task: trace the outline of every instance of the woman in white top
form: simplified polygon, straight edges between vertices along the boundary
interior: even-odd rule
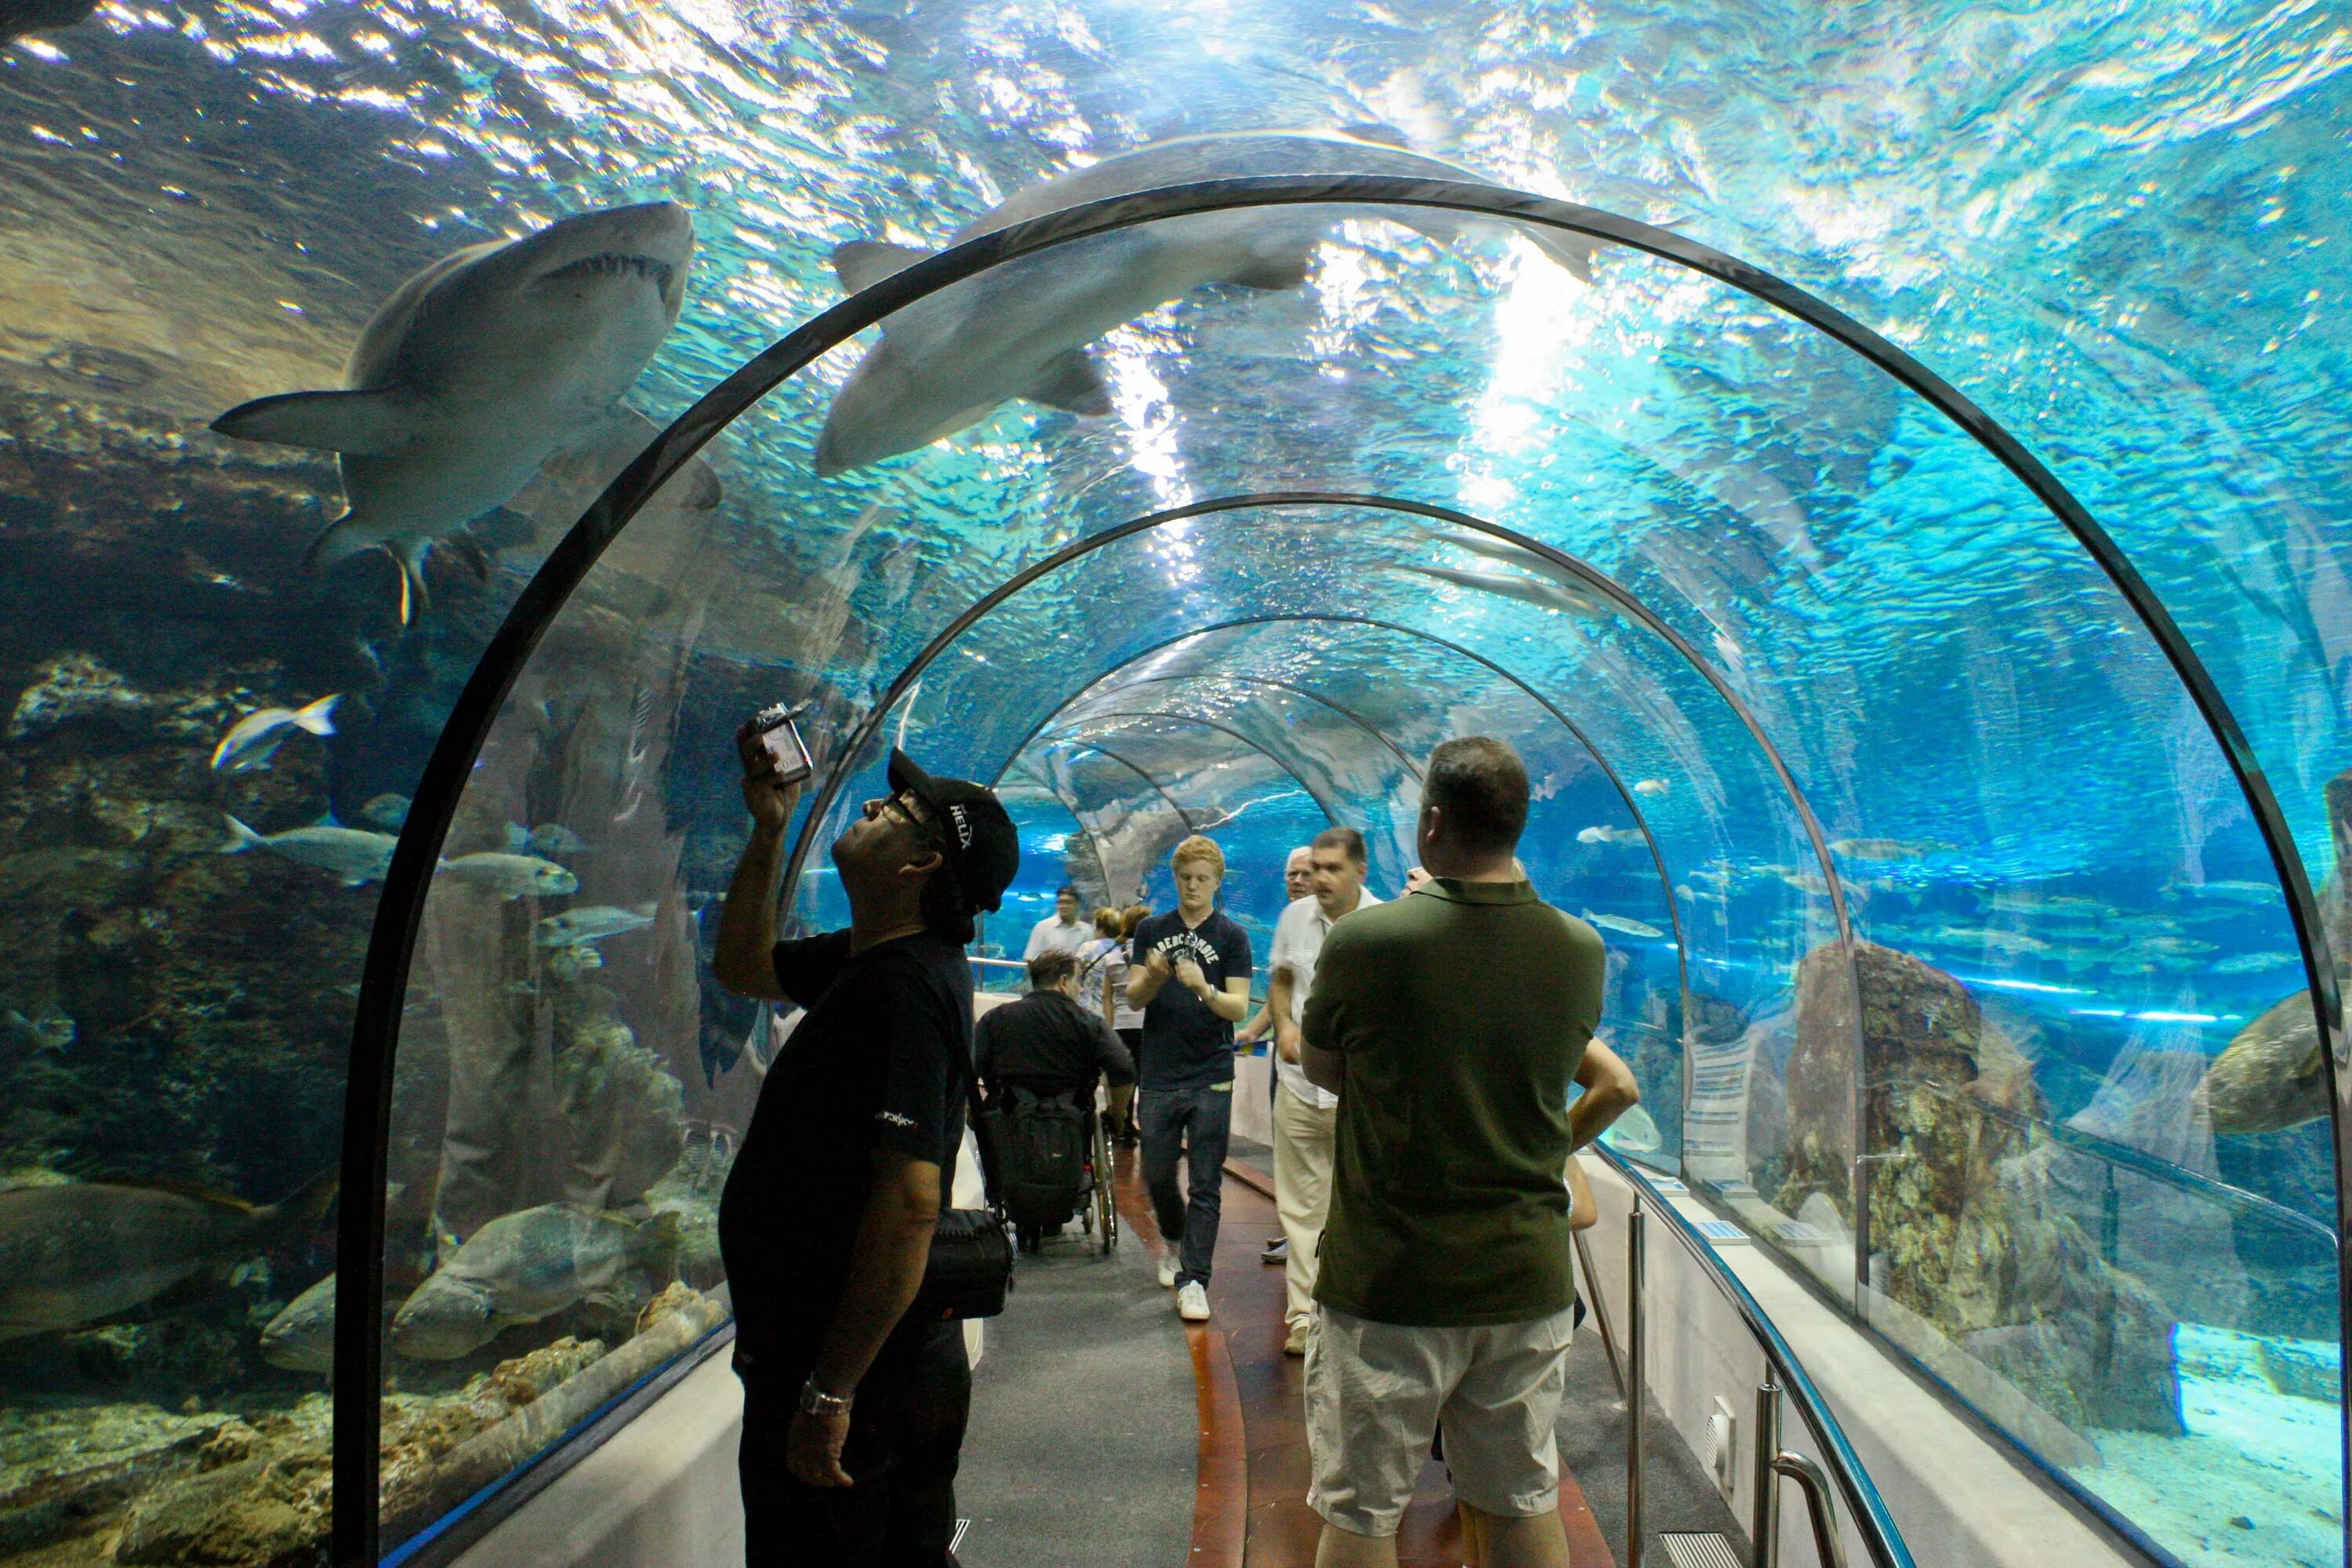
[[[1076,950],[1078,968],[1076,994],[1081,1005],[1098,1014],[1114,1028],[1131,1054],[1140,1047],[1142,1013],[1126,1001],[1129,955],[1127,937],[1133,926],[1123,911],[1107,907],[1096,910],[1093,919],[1095,936]],[[1132,1112],[1133,1085],[1109,1088],[1108,1117],[1113,1131],[1124,1146],[1136,1142]]]

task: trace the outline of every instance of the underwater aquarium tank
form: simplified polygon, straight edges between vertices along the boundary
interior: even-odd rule
[[[1059,887],[1167,908],[1173,843],[1209,832],[1263,963],[1287,850],[1334,822],[1366,833],[1375,892],[1402,885],[1427,752],[1454,734],[1509,738],[1536,784],[1523,859],[1544,897],[1600,927],[1612,952],[1604,1032],[1645,1088],[1620,1149],[1686,1182],[2153,1563],[2273,1565],[2345,1561],[2338,958],[2352,950],[2344,247],[2352,36],[2323,7],[1905,0],[1854,7],[1082,0],[0,0],[0,1563],[274,1564],[443,1554],[597,1414],[724,1342],[716,1195],[788,1020],[722,993],[706,958],[744,825],[732,731],[765,703],[799,701],[818,765],[785,896],[803,925],[846,915],[824,850],[902,743],[933,771],[999,782],[1024,835],[1024,868],[975,955],[1013,958]]]

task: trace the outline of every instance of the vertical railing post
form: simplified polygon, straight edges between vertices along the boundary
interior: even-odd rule
[[[1780,1388],[1774,1384],[1768,1365],[1766,1379],[1757,1389],[1754,1435],[1753,1472],[1754,1493],[1751,1503],[1751,1545],[1754,1568],[1776,1568],[1778,1557],[1779,1497],[1777,1461],[1781,1445]]]
[[[1626,1476],[1627,1568],[1642,1568],[1643,1542],[1645,1353],[1644,1273],[1645,1264],[1645,1215],[1637,1188],[1628,1223],[1628,1303],[1626,1396],[1628,1408]]]

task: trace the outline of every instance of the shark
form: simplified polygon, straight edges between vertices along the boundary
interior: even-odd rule
[[[1593,594],[1556,581],[1517,575],[1514,574],[1469,571],[1443,567],[1392,563],[1382,569],[1393,574],[1408,574],[1458,587],[1520,601],[1546,610],[1589,617],[1603,617],[1610,611]]]
[[[625,455],[590,459],[593,468],[615,473],[651,437],[651,422],[620,405],[678,318],[694,237],[688,210],[666,201],[597,210],[564,218],[524,237],[466,247],[408,277],[380,306],[352,348],[341,390],[295,392],[249,401],[219,416],[211,428],[229,437],[336,452],[348,507],[311,544],[305,565],[316,573],[358,552],[382,548],[402,567],[404,623],[412,595],[422,604],[424,560],[436,543],[456,542],[469,522],[513,500],[561,452],[625,447]],[[486,573],[488,562],[477,545],[470,563]]]
[[[1108,331],[1208,283],[1286,291],[1305,282],[1321,244],[1347,214],[1375,213],[1449,244],[1476,219],[1434,208],[1314,206],[1243,208],[1154,221],[1008,262],[906,307],[882,323],[882,339],[859,363],[835,398],[814,454],[818,475],[834,476],[919,448],[978,423],[1003,403],[1018,397],[1082,416],[1110,413],[1109,390],[1085,347]],[[1354,134],[1255,130],[1160,141],[1047,179],[1020,191],[954,234],[950,246],[1088,203],[1205,180],[1258,175],[1376,174],[1486,184],[1484,176],[1453,163]],[[860,293],[931,254],[916,247],[857,238],[835,247],[832,260],[844,289]],[[1587,281],[1596,240],[1532,226],[1521,231],[1546,257]]]

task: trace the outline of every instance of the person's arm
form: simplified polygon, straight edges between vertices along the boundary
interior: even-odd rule
[[[923,1279],[940,1204],[941,1167],[896,1149],[877,1148],[872,1156],[873,1185],[854,1239],[843,1296],[813,1367],[812,1379],[822,1392],[851,1397],[881,1348],[911,1305]],[[847,1411],[831,1417],[795,1413],[788,1438],[788,1463],[793,1474],[808,1485],[839,1487],[853,1484],[839,1460],[850,1423]]]
[[[1267,1005],[1262,1006],[1238,1027],[1235,1037],[1237,1044],[1254,1044],[1267,1032],[1272,1024],[1273,1016],[1270,1001]]]
[[[1300,1065],[1311,1083],[1331,1093],[1342,1093],[1346,1074],[1346,1057],[1339,1047],[1345,1033],[1345,999],[1350,989],[1351,944],[1345,934],[1335,927],[1318,962],[1316,982],[1305,1004],[1300,1028]]]
[[[1137,1074],[1131,1053],[1106,1021],[1095,1030],[1095,1042],[1097,1065],[1107,1083],[1114,1088],[1135,1083]]]
[[[1294,1022],[1294,970],[1288,963],[1276,963],[1271,975],[1266,1010],[1273,1019],[1276,1047],[1281,1060],[1295,1064],[1301,1062],[1300,1029]]]
[[[993,1084],[996,1052],[992,1025],[999,1008],[982,1016],[974,1025],[973,1046],[974,1075],[984,1092]]]
[[[1141,963],[1131,963],[1128,984],[1128,1000],[1131,1007],[1141,1008],[1148,1006],[1172,974],[1165,955],[1155,949],[1147,951]]]
[[[1045,946],[1045,926],[1042,921],[1033,926],[1023,953],[1023,961],[1025,963],[1035,958]]]
[[[1597,1040],[1589,1042],[1574,1079],[1585,1090],[1570,1108],[1571,1155],[1590,1143],[1639,1100],[1639,1087],[1629,1067],[1608,1047]]]
[[[772,956],[776,942],[777,886],[784,857],[783,837],[800,792],[798,785],[780,785],[775,782],[773,760],[761,747],[755,761],[747,762],[742,791],[752,817],[751,834],[734,873],[724,902],[712,960],[713,973],[721,984],[739,994],[767,1001],[789,1001],[776,975]]]

